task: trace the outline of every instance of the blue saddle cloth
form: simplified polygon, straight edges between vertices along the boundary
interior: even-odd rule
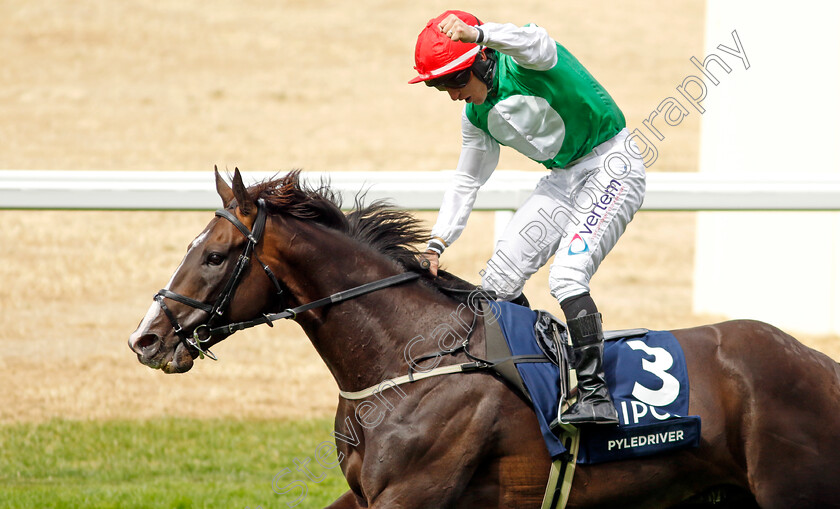
[[[688,416],[689,383],[683,350],[672,333],[665,331],[650,331],[641,336],[627,337],[605,342],[604,369],[608,384],[619,415],[620,426],[594,425],[582,428],[578,463],[595,463],[642,456],[699,445],[700,419],[696,416]],[[548,361],[518,363],[517,369],[532,400],[544,439],[551,457],[555,459],[566,452],[566,448],[550,429],[550,424],[557,418],[560,395],[561,377],[560,368]],[[539,355],[543,353],[536,341],[534,329],[538,314],[527,308],[506,302],[490,303],[512,355]]]

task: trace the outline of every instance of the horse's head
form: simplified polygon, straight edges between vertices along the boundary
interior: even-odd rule
[[[355,311],[330,312],[338,303],[384,288],[376,285],[397,276],[388,286],[423,277],[427,282],[422,299],[429,302],[448,299],[433,289],[436,284],[474,288],[442,271],[434,279],[418,264],[416,245],[428,239],[426,230],[408,212],[397,210],[380,201],[363,207],[358,197],[354,211],[342,213],[340,199],[323,181],[319,187],[304,186],[296,172],[246,188],[237,168],[230,187],[216,171],[216,188],[225,206],[189,246],[186,255],[166,286],[157,293],[146,315],[128,341],[141,363],[169,373],[189,371],[196,356],[211,356],[208,349],[237,330],[282,318],[293,318],[301,325],[334,373],[348,371],[353,359],[345,356],[340,343],[324,340],[345,329],[349,320],[367,340],[380,333],[378,324],[395,320],[392,298],[370,296],[357,302]],[[380,351],[390,347],[388,334],[382,336]],[[377,319],[370,318],[370,313],[379,314]]]
[[[230,334],[217,333],[210,336],[209,332],[212,328],[235,321],[250,319],[278,305],[280,287],[270,270],[259,261],[258,245],[265,226],[266,217],[264,206],[248,194],[238,169],[234,173],[232,189],[216,171],[216,187],[224,206],[198,237],[189,245],[186,255],[166,286],[156,296],[144,319],[130,337],[129,346],[137,355],[140,362],[150,367],[169,373],[187,372],[192,366],[195,357],[206,354],[213,357],[208,348]]]

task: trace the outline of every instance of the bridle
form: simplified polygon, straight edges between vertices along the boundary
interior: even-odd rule
[[[264,200],[260,199],[257,203],[257,216],[252,230],[240,221],[231,211],[224,209],[217,210],[214,215],[230,221],[245,237],[247,242],[239,257],[231,275],[215,303],[210,305],[166,289],[161,289],[154,297],[170,321],[176,333],[184,343],[198,350],[201,359],[205,356],[217,361],[216,357],[209,349],[204,349],[201,345],[208,342],[214,336],[212,327],[216,321],[224,315],[238,285],[249,264],[252,255],[262,267],[265,272],[274,285],[279,298],[283,293],[283,287],[268,266],[261,261],[256,254],[255,249],[257,245],[261,240],[265,229],[266,215]],[[195,327],[191,336],[186,333],[174,315],[164,302],[164,297],[173,300],[205,312],[209,315],[208,321]]]
[[[247,242],[223,290],[214,304],[210,305],[166,289],[161,289],[154,297],[168,318],[181,341],[197,350],[202,359],[206,356],[214,360],[218,359],[209,349],[201,346],[220,334],[230,335],[237,331],[263,324],[273,326],[272,322],[282,319],[295,319],[299,313],[347,300],[379,290],[419,278],[420,274],[413,272],[406,272],[367,283],[291,309],[287,309],[279,313],[265,314],[254,320],[239,322],[213,327],[214,323],[223,316],[248,265],[252,256],[261,266],[275,287],[278,297],[282,297],[284,291],[282,285],[268,266],[258,259],[255,249],[261,240],[265,229],[266,215],[264,199],[257,200],[258,213],[252,230],[245,225],[231,212],[222,208],[214,214],[231,222],[246,238]],[[165,297],[202,311],[209,315],[208,321],[195,327],[191,336],[185,331],[164,301]]]

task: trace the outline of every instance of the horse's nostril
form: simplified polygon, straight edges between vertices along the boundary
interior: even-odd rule
[[[160,338],[155,334],[146,334],[131,342],[132,349],[138,354],[148,357],[154,355],[160,347]]]

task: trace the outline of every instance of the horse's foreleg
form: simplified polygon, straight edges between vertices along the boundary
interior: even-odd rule
[[[330,505],[324,509],[362,509],[362,506],[359,505],[357,498],[353,492],[349,490],[345,493],[334,502]]]

